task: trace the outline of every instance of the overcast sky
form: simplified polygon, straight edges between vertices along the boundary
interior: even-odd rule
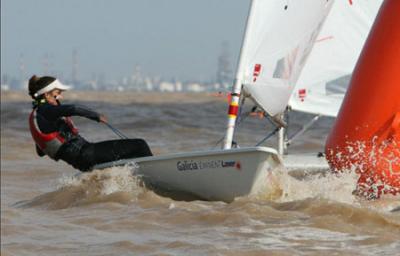
[[[215,77],[218,56],[221,55],[222,41],[228,41],[231,55],[232,68],[236,67],[236,64],[250,0],[79,0],[1,0],[1,73],[19,77],[19,61],[23,60],[27,76],[34,74],[43,75],[47,55],[48,71],[69,78],[72,71],[72,53],[74,49],[78,52],[79,69],[78,78],[85,79],[89,78],[94,74],[104,74],[108,80],[130,75],[136,65],[141,65],[143,73],[185,80],[208,80]]]

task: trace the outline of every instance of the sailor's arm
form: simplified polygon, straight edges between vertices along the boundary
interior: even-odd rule
[[[53,119],[57,119],[61,117],[78,116],[86,117],[86,118],[100,122],[101,121],[106,118],[103,118],[105,117],[87,107],[80,105],[70,104],[66,104],[64,105],[53,106],[47,109],[48,115],[49,116]]]

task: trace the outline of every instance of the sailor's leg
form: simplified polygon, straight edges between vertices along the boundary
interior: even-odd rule
[[[82,150],[81,161],[86,161],[89,167],[91,167],[97,164],[105,163],[123,159],[135,158],[148,156],[152,156],[152,152],[146,142],[142,139],[126,139],[122,140],[117,140],[105,141],[96,143],[92,143],[86,147]]]

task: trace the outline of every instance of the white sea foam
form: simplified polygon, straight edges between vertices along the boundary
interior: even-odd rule
[[[56,188],[60,190],[70,187],[75,187],[79,186],[83,187],[87,187],[88,190],[96,189],[99,195],[109,195],[118,192],[126,192],[136,194],[143,192],[144,187],[141,181],[140,176],[132,175],[138,167],[137,164],[128,164],[130,165],[112,167],[101,170],[94,170],[91,172],[83,173],[79,173],[72,176],[68,176],[64,175],[58,181],[58,188]]]
[[[400,207],[400,195],[384,195],[378,200],[369,200],[358,196],[354,193],[357,185],[357,181],[359,177],[353,170],[348,170],[338,173],[334,173],[328,171],[324,173],[307,175],[301,178],[296,178],[290,175],[288,171],[282,167],[269,173],[265,185],[255,197],[261,200],[269,200],[280,203],[299,201],[309,199],[319,199],[328,200],[334,202],[343,203],[368,209],[381,212],[399,211]],[[303,173],[307,173],[306,168]]]
[[[270,199],[277,202],[287,202],[312,198],[319,198],[352,204],[357,200],[353,193],[358,176],[352,172],[344,172],[339,174],[328,172],[321,174],[308,175],[300,179],[290,175],[287,170],[282,167],[273,171],[268,174],[266,185],[258,196],[259,197]]]

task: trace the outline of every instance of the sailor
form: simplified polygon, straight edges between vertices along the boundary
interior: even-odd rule
[[[34,75],[29,81],[29,94],[33,100],[33,109],[29,117],[29,124],[32,137],[36,145],[37,154],[42,157],[45,155],[56,161],[60,159],[64,161],[83,172],[90,171],[94,165],[124,159],[151,156],[152,154],[146,142],[142,139],[128,139],[112,140],[94,143],[87,142],[79,133],[72,121],[70,116],[81,116],[99,122],[107,123],[106,117],[84,106],[69,104],[61,104],[62,92],[71,88],[63,84],[56,78],[48,76],[38,77]]]

